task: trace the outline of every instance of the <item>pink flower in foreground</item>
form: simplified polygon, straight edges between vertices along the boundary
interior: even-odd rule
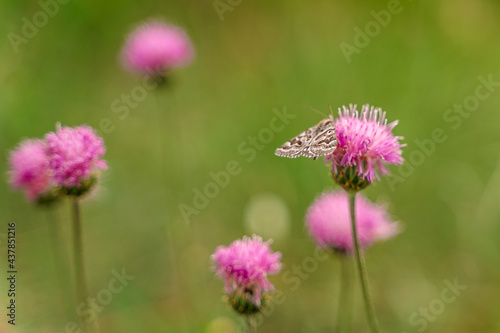
[[[20,189],[25,191],[26,197],[31,201],[35,201],[50,189],[52,184],[49,166],[49,160],[46,151],[46,144],[41,140],[25,140],[13,151],[10,154],[9,159],[10,169],[9,173],[10,177],[10,183],[14,189]]]
[[[339,118],[335,121],[338,144],[336,149],[326,160],[327,162],[331,161],[334,175],[338,173],[340,169],[347,167],[354,167],[362,178],[370,183],[379,178],[377,170],[382,174],[388,174],[388,170],[385,167],[386,164],[393,164],[398,165],[403,163],[401,147],[406,146],[398,141],[404,138],[392,134],[393,128],[397,125],[397,121],[387,124],[385,117],[386,113],[379,108],[367,105],[363,106],[359,113],[355,105],[349,105],[349,109],[344,106],[342,111],[339,107]]]
[[[153,21],[142,25],[137,28],[130,34],[122,51],[122,60],[125,67],[132,72],[136,72],[147,75],[154,75],[161,74],[165,71],[188,64],[193,57],[193,49],[190,41],[186,33],[179,27],[161,22]]]
[[[225,281],[225,289],[228,294],[237,293],[248,293],[251,297],[250,301],[258,307],[261,305],[261,293],[271,291],[275,288],[267,278],[267,274],[277,274],[281,269],[281,253],[272,251],[268,242],[263,242],[262,238],[255,235],[251,238],[244,236],[241,240],[237,240],[228,246],[219,246],[211,257],[215,265],[216,275]]]
[[[106,169],[107,165],[105,161],[100,159],[106,152],[103,140],[96,134],[92,128],[84,125],[75,128],[67,127],[59,127],[55,133],[51,132],[46,135],[50,169],[52,170],[54,179],[57,184],[66,187],[78,187],[82,181],[88,179],[93,171],[100,169]]]
[[[320,195],[309,208],[306,217],[306,225],[312,237],[320,248],[330,248],[342,253],[354,254],[354,249],[348,195],[345,191],[338,192],[334,191]],[[366,248],[373,243],[382,240],[388,239],[399,233],[398,223],[392,222],[384,208],[370,202],[358,193],[356,200],[355,214],[358,239],[361,248]]]

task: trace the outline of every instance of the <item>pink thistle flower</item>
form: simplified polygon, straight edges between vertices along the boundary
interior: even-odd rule
[[[219,246],[211,257],[215,265],[214,268],[217,276],[224,280],[225,284],[225,289],[228,294],[246,294],[250,295],[250,300],[255,306],[260,307],[262,293],[274,290],[274,286],[267,278],[267,274],[277,274],[281,269],[281,253],[277,252],[272,252],[269,241],[263,242],[262,238],[255,235],[251,238],[244,236],[241,240],[237,240],[228,246]]]
[[[317,198],[314,203],[310,206],[306,215],[306,225],[310,234],[319,247],[324,248],[331,248],[341,253],[354,254],[354,248],[348,194],[344,191],[339,192],[333,191],[323,194]],[[371,203],[361,195],[358,195],[355,208],[358,239],[361,248],[365,249],[370,245],[378,241],[385,240],[393,237],[399,233],[399,228],[397,223],[391,221],[385,209],[381,206]]]
[[[10,169],[9,173],[11,186],[15,189],[20,189],[24,190],[27,198],[31,201],[35,201],[51,189],[52,185],[51,173],[49,166],[49,160],[45,142],[41,140],[25,140],[13,151],[10,154],[9,159]]]
[[[102,169],[107,169],[107,165],[105,161],[100,159],[106,152],[103,140],[98,136],[92,128],[84,125],[75,128],[67,127],[58,127],[55,133],[51,132],[46,135],[47,148],[50,161],[49,165],[56,183],[67,188],[80,186],[82,182],[88,180],[93,172]]]
[[[361,112],[358,112],[356,105],[349,105],[349,109],[344,106],[342,111],[339,107],[339,118],[335,121],[338,144],[336,150],[326,158],[327,162],[332,162],[332,169],[334,176],[338,174],[341,169],[349,167],[354,167],[360,177],[370,183],[375,179],[380,179],[377,170],[382,174],[388,174],[385,164],[393,164],[398,165],[403,163],[402,153],[401,148],[406,145],[399,142],[403,137],[393,135],[392,130],[397,125],[397,121],[388,124],[385,117],[386,113],[379,108],[367,105],[362,106]]]
[[[185,32],[180,28],[176,26],[157,21],[153,21],[144,24],[135,29],[129,36],[122,51],[122,61],[127,70],[133,72],[137,72],[145,75],[160,76],[166,71],[188,64],[193,59],[193,48],[189,38]]]

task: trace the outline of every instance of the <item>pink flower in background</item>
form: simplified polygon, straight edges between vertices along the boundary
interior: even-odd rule
[[[75,128],[67,127],[59,127],[55,133],[52,132],[46,135],[46,140],[50,162],[49,165],[53,173],[54,179],[57,184],[66,187],[80,186],[80,180],[85,180],[89,178],[92,172],[101,169],[106,169],[107,165],[105,161],[100,159],[106,152],[103,140],[96,134],[92,128],[84,125]]]
[[[334,153],[327,157],[326,162],[332,161],[332,170],[335,175],[341,167],[356,166],[357,171],[360,176],[369,182],[373,182],[375,178],[380,179],[376,170],[378,168],[381,174],[388,174],[388,170],[385,167],[386,164],[393,164],[398,165],[403,163],[402,153],[401,148],[405,146],[398,141],[404,138],[392,134],[393,128],[397,125],[397,121],[387,124],[385,117],[386,113],[379,108],[367,105],[363,106],[359,113],[355,105],[349,105],[349,109],[343,106],[343,110],[339,110],[339,118],[335,121],[338,145]]]
[[[26,197],[31,201],[34,201],[49,190],[52,184],[51,177],[51,173],[49,167],[49,160],[47,153],[46,144],[41,140],[25,140],[13,151],[10,153],[9,160],[10,169],[9,173],[10,177],[10,183],[14,189],[20,189],[26,192]]]
[[[343,253],[354,253],[354,248],[348,196],[346,192],[342,191],[338,192],[335,191],[323,194],[309,207],[306,217],[306,225],[312,237],[320,248],[331,248]],[[355,211],[356,217],[356,223],[358,238],[361,248],[366,248],[373,243],[378,241],[387,239],[392,237],[399,233],[398,224],[391,221],[385,209],[381,206],[371,203],[361,195],[357,195]]]
[[[154,75],[161,74],[165,71],[188,64],[193,57],[193,49],[188,36],[181,28],[161,22],[153,21],[142,25],[137,28],[130,34],[122,51],[122,60],[125,67],[132,72],[136,72],[147,75]]]
[[[268,274],[277,274],[281,269],[281,253],[272,251],[268,242],[263,242],[262,238],[255,235],[251,238],[244,236],[241,240],[237,240],[227,247],[225,246],[219,246],[212,256],[215,267],[216,275],[225,280],[225,288],[227,293],[232,293],[239,290],[250,291],[253,296],[252,301],[259,307],[261,300],[261,293],[273,290],[274,286],[270,282],[267,277]]]

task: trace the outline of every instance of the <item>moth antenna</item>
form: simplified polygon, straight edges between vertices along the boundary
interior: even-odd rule
[[[313,108],[307,105],[303,105],[306,107],[317,113],[321,115],[325,118],[329,118],[327,116],[320,111]]]
[[[328,103],[330,111],[332,116],[333,116],[333,111],[330,103],[329,105]]]

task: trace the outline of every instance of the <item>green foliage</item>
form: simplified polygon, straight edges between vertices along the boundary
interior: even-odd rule
[[[337,304],[339,267],[336,260],[321,261],[316,270],[297,275],[292,267],[303,267],[305,258],[313,256],[314,246],[303,226],[306,209],[318,194],[334,185],[322,160],[275,158],[274,149],[293,136],[318,122],[320,117],[305,106],[329,113],[328,104],[334,108],[350,103],[377,105],[386,111],[389,122],[400,119],[394,134],[404,136],[406,165],[390,169],[396,178],[385,178],[364,190],[369,198],[390,204],[389,213],[404,225],[404,232],[393,240],[376,246],[366,253],[376,310],[383,332],[417,332],[409,317],[440,296],[444,281],[456,278],[469,288],[428,325],[425,332],[499,332],[500,282],[500,163],[499,156],[500,90],[495,90],[472,111],[454,112],[453,108],[475,94],[479,76],[500,81],[500,3],[489,0],[400,1],[404,9],[347,63],[339,44],[354,43],[356,25],[362,30],[374,18],[370,12],[387,9],[387,1],[243,1],[220,19],[211,1],[69,1],[15,54],[7,36],[10,32],[21,34],[23,16],[30,19],[41,9],[38,1],[10,1],[2,11],[0,55],[0,143],[2,172],[6,171],[8,151],[25,137],[39,137],[55,129],[56,121],[68,126],[87,124],[99,129],[106,143],[109,169],[103,173],[97,193],[82,204],[86,259],[89,275],[90,294],[95,298],[113,277],[111,271],[124,269],[135,278],[100,311],[101,332],[213,332],[213,319],[227,316],[235,327],[242,324],[229,306],[221,300],[223,284],[210,269],[210,255],[217,246],[253,232],[243,224],[245,208],[251,197],[268,191],[282,197],[291,214],[286,234],[273,243],[273,249],[282,252],[287,274],[269,278],[285,297],[266,314],[259,332],[324,332],[334,330]],[[26,203],[22,194],[12,192],[5,181],[0,183],[0,233],[5,234],[9,220],[18,222],[19,303],[22,307],[15,330],[0,323],[1,332],[62,332],[69,319],[63,312],[66,307],[50,246],[49,230],[43,211]],[[193,64],[172,74],[172,90],[160,95],[161,123],[155,115],[153,94],[119,111],[113,105],[126,106],[122,99],[143,84],[141,78],[122,71],[118,56],[127,32],[148,17],[163,17],[186,28],[197,50]],[[179,203],[193,206],[194,191],[213,181],[208,173],[223,170],[235,159],[243,170],[186,224],[178,208]],[[284,107],[296,117],[268,143],[261,143],[252,162],[239,152],[239,145],[269,125],[274,109]],[[357,293],[351,331],[364,332],[368,325]],[[66,203],[57,207],[65,242],[70,246],[70,213]],[[442,130],[447,139],[421,147],[437,128]],[[161,169],[160,149],[164,149],[166,174]],[[5,253],[5,238],[0,238],[0,252]],[[1,279],[0,290],[7,290],[7,280]],[[7,295],[0,293],[1,305]]]

